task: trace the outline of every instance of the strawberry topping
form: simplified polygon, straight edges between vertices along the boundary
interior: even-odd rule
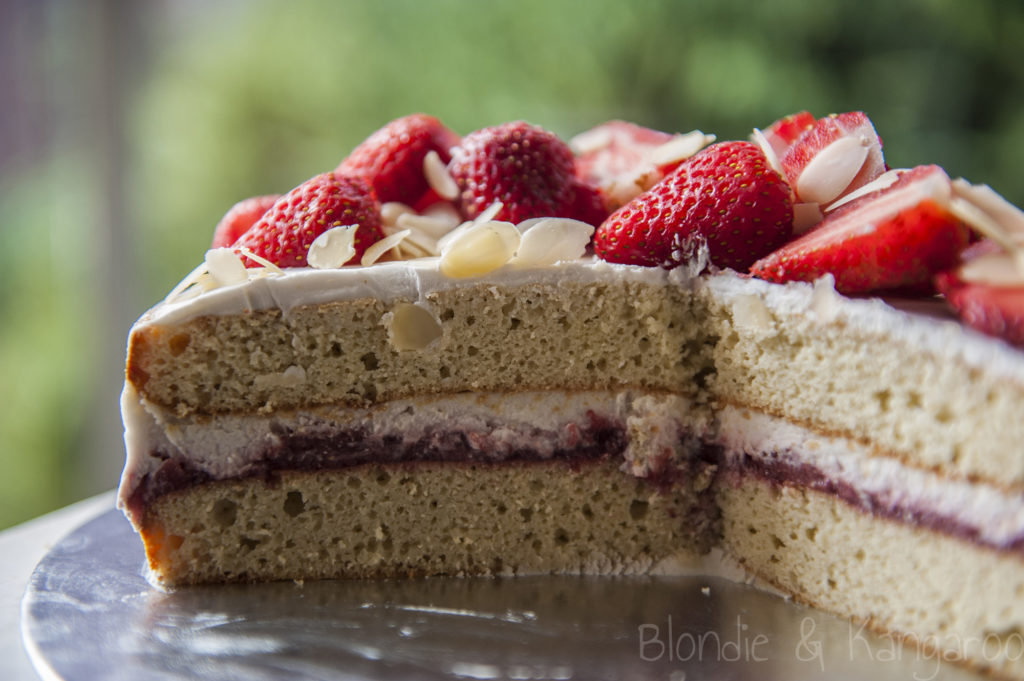
[[[341,226],[359,225],[355,235],[356,254],[349,262],[357,262],[368,247],[382,238],[380,207],[370,187],[364,180],[331,173],[324,173],[308,180],[278,199],[268,211],[234,244],[234,248],[244,248],[281,267],[303,267],[307,265],[306,258],[310,246],[316,238],[329,229]],[[247,258],[247,267],[256,267],[256,263]]]
[[[790,189],[776,172],[772,170],[760,148],[748,141],[713,144],[683,163],[662,181],[611,215],[595,232],[595,251],[601,258],[613,262],[672,268],[692,259],[703,244],[707,246],[711,262],[719,266],[744,270],[758,258],[785,243],[791,234],[793,215]]]
[[[233,245],[278,199],[280,195],[267,195],[245,199],[232,206],[219,222],[214,231],[211,248],[227,247]]]
[[[527,219],[539,217],[571,217],[577,197],[573,154],[569,147],[553,133],[521,121],[477,130],[463,138],[461,145],[454,149],[449,169],[459,188],[459,204],[464,217],[471,220],[498,201],[503,207],[495,219],[517,223]]]
[[[416,205],[427,192],[429,187],[424,171],[424,160],[429,151],[436,151],[444,164],[450,160],[450,149],[460,143],[459,136],[444,126],[437,118],[422,114],[414,114],[394,120],[375,132],[357,147],[352,152],[335,170],[340,174],[363,178],[373,187],[380,202],[398,201],[410,205]]]
[[[813,115],[806,111],[802,111],[784,117],[776,121],[763,132],[765,137],[778,157],[782,158],[787,150],[806,132],[815,126],[816,120]]]
[[[888,187],[865,195],[832,212],[813,230],[755,263],[749,271],[757,277],[775,282],[812,281],[827,273],[834,274],[837,290],[847,294],[928,285],[935,273],[952,267],[968,242],[968,230],[960,220],[950,212],[951,183],[944,171],[936,166],[921,166],[912,170],[900,172],[898,180]]]
[[[799,201],[827,204],[871,181],[886,171],[882,150],[882,143],[868,117],[862,112],[850,112],[819,119],[794,142],[787,149],[780,159],[787,180],[794,189]]]
[[[620,120],[612,120],[597,126],[574,137],[570,144],[577,154],[576,163],[576,175],[583,182],[601,190],[607,210],[615,210],[643,191],[653,186],[678,164],[665,168],[659,168],[651,160],[653,150],[671,141],[673,135]]]

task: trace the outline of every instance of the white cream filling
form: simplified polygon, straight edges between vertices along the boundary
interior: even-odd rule
[[[989,484],[945,477],[930,471],[910,467],[893,458],[872,455],[866,446],[844,438],[830,438],[760,412],[728,406],[718,412],[718,441],[724,446],[727,462],[734,463],[746,456],[756,460],[793,466],[810,466],[831,481],[849,486],[868,500],[890,509],[930,513],[976,532],[979,540],[997,546],[1005,545],[1024,536],[1024,494],[1007,492]]]
[[[218,480],[241,474],[280,445],[282,432],[292,437],[325,438],[343,431],[360,431],[368,442],[396,436],[407,446],[434,435],[464,433],[470,446],[483,460],[503,460],[518,450],[528,450],[545,459],[560,451],[571,451],[579,444],[582,430],[591,424],[591,414],[627,431],[628,444],[622,467],[635,475],[644,476],[681,460],[685,455],[680,434],[691,432],[693,419],[688,401],[680,396],[664,394],[635,394],[629,391],[478,393],[463,393],[395,400],[368,408],[322,407],[268,414],[230,414],[207,417],[177,417],[173,412],[141,399],[133,387],[127,384],[121,396],[127,458],[119,493],[122,507],[145,475],[155,472],[165,459],[153,456],[156,450]]]

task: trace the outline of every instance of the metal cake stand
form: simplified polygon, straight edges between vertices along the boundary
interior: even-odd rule
[[[653,578],[531,577],[500,579],[436,579],[405,581],[331,581],[190,588],[167,592],[153,588],[144,578],[141,542],[119,512],[110,510],[82,526],[56,544],[35,569],[23,600],[22,633],[33,664],[44,678],[77,681],[112,679],[320,680],[515,679],[654,680],[739,679],[976,679],[975,674],[940,663],[935,655],[874,635],[857,626],[744,585],[706,577]]]

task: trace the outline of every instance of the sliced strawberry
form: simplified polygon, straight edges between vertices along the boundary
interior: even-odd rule
[[[283,196],[234,244],[234,248],[245,248],[281,267],[306,267],[306,257],[310,246],[316,238],[329,229],[340,226],[358,225],[355,237],[356,254],[349,262],[358,261],[369,246],[382,238],[380,207],[371,188],[364,180],[331,173],[324,173],[308,180]],[[247,267],[256,267],[256,263],[247,258]]]
[[[944,171],[936,166],[922,166],[902,173],[894,184],[857,199],[829,214],[821,224],[803,236],[756,262],[749,270],[754,276],[774,282],[813,281],[827,273],[834,274],[837,290],[848,294],[919,286],[930,282],[935,273],[950,268],[968,243],[968,229],[950,211],[951,183]]]
[[[862,112],[851,112],[821,118],[795,142],[790,145],[780,159],[787,180],[793,188],[799,201],[828,204],[876,178],[886,170],[882,149],[882,143],[868,117]]]
[[[1024,278],[1017,272],[1016,283],[994,284],[977,281],[964,281],[962,267],[936,275],[935,286],[964,323],[983,333],[1001,338],[1018,347],[1024,347]],[[971,257],[965,251],[965,260],[970,261]],[[988,253],[993,248],[985,248]]]
[[[267,195],[245,199],[232,206],[219,222],[214,231],[211,248],[229,247],[236,242],[278,199],[280,195]]]
[[[806,132],[815,126],[816,120],[813,115],[806,111],[802,111],[781,118],[764,130],[765,137],[778,157],[782,158],[789,147],[793,144]]]
[[[460,137],[441,123],[437,118],[423,114],[413,114],[392,121],[374,133],[352,151],[335,171],[341,174],[364,178],[374,189],[380,202],[398,201],[411,206],[416,204],[428,190],[429,186],[424,171],[424,159],[429,151],[436,151],[445,164],[450,160],[450,149],[460,143]]]
[[[706,244],[712,264],[744,270],[758,258],[784,243],[791,235],[793,216],[790,188],[770,166],[759,146],[749,142],[727,142],[710,146],[684,162],[661,182],[612,214],[595,232],[594,247],[598,256],[611,262],[671,268],[691,260],[700,248]]]
[[[573,155],[569,147],[553,133],[521,121],[480,129],[467,135],[459,146],[454,149],[449,169],[459,188],[459,205],[464,217],[471,220],[498,201],[503,206],[496,219],[517,223],[534,217],[569,217],[576,199]]]

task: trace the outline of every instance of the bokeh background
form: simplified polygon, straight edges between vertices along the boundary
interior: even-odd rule
[[[125,337],[131,322],[201,260],[219,216],[237,199],[283,191],[333,166],[356,144],[391,118],[418,111],[434,114],[460,133],[508,120],[525,119],[568,137],[608,118],[624,118],[673,132],[700,128],[724,139],[737,139],[783,115],[805,108],[818,115],[862,108],[875,121],[892,167],[938,162],[952,175],[990,184],[1017,204],[1024,204],[1024,3],[1001,0],[852,0],[848,2],[705,0],[405,0],[269,1],[211,0],[0,0],[0,528],[116,485],[123,455],[118,407]]]

